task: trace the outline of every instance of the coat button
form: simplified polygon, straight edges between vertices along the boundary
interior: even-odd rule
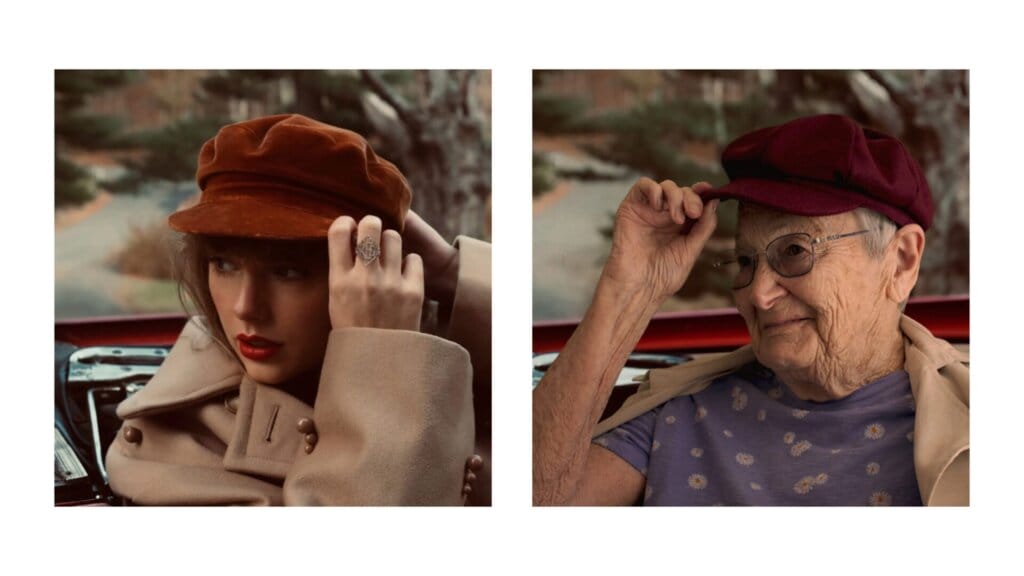
[[[305,434],[311,433],[315,431],[315,426],[313,420],[309,418],[301,418],[298,422],[297,427],[299,432]]]
[[[126,442],[134,444],[140,443],[142,439],[142,432],[137,428],[130,426],[125,426],[123,430],[123,436]]]
[[[313,444],[305,444],[304,446],[304,450],[306,454],[311,454],[315,447],[315,445]]]
[[[315,445],[318,440],[318,436],[314,431],[313,433],[309,433],[305,435],[304,439],[305,443]]]

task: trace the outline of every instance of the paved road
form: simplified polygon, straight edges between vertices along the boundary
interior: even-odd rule
[[[55,309],[56,319],[126,313],[122,296],[132,289],[133,278],[119,274],[111,268],[107,261],[111,254],[117,250],[129,235],[132,224],[144,226],[152,222],[163,221],[194,188],[194,184],[186,183],[177,186],[149,187],[136,195],[115,195],[108,204],[80,222],[56,232],[55,243]]]
[[[600,229],[611,226],[613,213],[636,178],[632,176],[624,179],[604,181],[573,181],[571,190],[558,201],[533,217],[533,320],[580,318],[586,310],[610,247],[610,241],[600,234]]]

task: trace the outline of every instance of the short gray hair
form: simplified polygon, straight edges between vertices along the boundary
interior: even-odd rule
[[[873,210],[861,207],[854,210],[854,214],[861,228],[879,232],[863,235],[866,250],[870,256],[877,258],[881,256],[897,229],[896,224],[889,218]]]
[[[864,207],[854,210],[854,214],[862,229],[867,229],[878,232],[863,235],[865,248],[870,257],[877,258],[881,257],[885,249],[897,230],[897,224],[884,215]],[[897,304],[901,313],[905,311],[907,299]]]

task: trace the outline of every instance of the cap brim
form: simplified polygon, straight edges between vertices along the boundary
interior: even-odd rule
[[[723,186],[706,191],[701,194],[702,199],[734,199],[766,206],[782,212],[805,216],[825,216],[849,211],[864,206],[875,208],[863,194],[810,181],[792,182],[781,180],[774,180],[745,178],[735,180]]]
[[[340,214],[315,214],[292,206],[277,204],[270,205],[256,199],[234,198],[229,201],[200,203],[191,208],[179,211],[169,216],[168,223],[176,231],[193,234],[293,240],[325,238],[332,223]],[[358,220],[361,215],[351,215]]]

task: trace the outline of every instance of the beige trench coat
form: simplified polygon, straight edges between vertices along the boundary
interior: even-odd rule
[[[139,505],[226,505],[461,505],[465,461],[474,451],[473,371],[477,368],[477,385],[490,385],[490,245],[464,237],[456,242],[461,255],[458,282],[446,339],[418,332],[357,328],[337,329],[330,334],[316,400],[312,407],[280,389],[254,381],[245,374],[240,364],[194,322],[188,323],[157,374],[145,388],[123,402],[116,412],[125,420],[105,459],[113,491]],[[309,448],[296,423],[302,418],[312,418],[318,439]]]
[[[904,315],[899,326],[904,336],[905,368],[909,375],[915,402],[914,453],[915,468],[920,492],[924,505],[969,505],[969,355],[952,347],[948,342],[935,338],[925,327]],[[730,353],[705,357],[675,367],[650,371],[636,393],[627,399],[619,410],[596,426],[593,436],[598,436],[678,396],[698,393],[717,379],[755,360],[752,348],[748,345]]]

